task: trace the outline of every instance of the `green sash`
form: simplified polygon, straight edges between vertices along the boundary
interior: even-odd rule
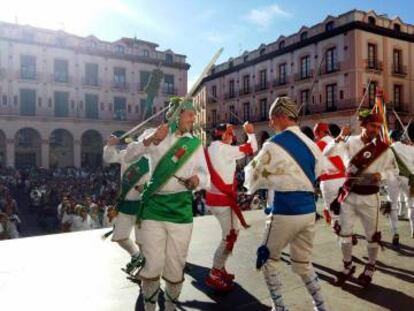
[[[410,183],[408,183],[410,187],[414,187],[414,176],[408,168],[406,164],[399,156],[392,146],[391,148],[394,154],[396,161],[398,165],[399,171],[399,175],[408,178],[409,182]]]
[[[166,221],[174,223],[192,223],[193,219],[192,204],[193,196],[191,191],[185,191],[181,192],[175,193],[165,195],[157,194],[152,195],[150,200],[148,200],[143,211],[143,219],[147,219],[161,221]]]
[[[117,209],[118,211],[128,215],[136,215],[139,210],[140,210],[141,204],[141,200],[136,200],[132,201],[128,200],[123,200],[125,201],[119,201],[117,205]]]
[[[144,190],[142,196],[142,207],[138,214],[138,219],[148,219],[181,223],[183,222],[187,223],[192,221],[192,201],[189,199],[192,191],[187,191],[165,195],[156,195],[156,192],[184,165],[201,145],[201,141],[195,137],[180,137],[175,143],[163,156],[158,163],[152,174],[150,181],[144,186]],[[179,213],[177,209],[178,204],[181,206]],[[173,210],[178,212],[176,215],[170,211]]]
[[[131,215],[135,215],[137,213],[140,204],[139,201],[125,201],[125,198],[127,195],[135,186],[143,176],[149,172],[149,162],[147,158],[143,157],[136,161],[127,168],[122,176],[121,185],[121,190],[119,195],[117,199],[117,209],[121,212]]]
[[[399,171],[399,175],[402,176],[409,178],[409,177],[411,174],[411,173],[407,166],[394,149],[394,148],[391,147],[392,150],[394,154],[396,161],[398,165]]]

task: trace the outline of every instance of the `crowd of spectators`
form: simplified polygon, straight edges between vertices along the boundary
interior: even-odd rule
[[[0,169],[0,239],[11,239],[18,238],[23,235],[28,236],[32,235],[29,229],[25,230],[24,214],[41,229],[41,234],[86,230],[113,226],[116,215],[115,202],[119,188],[119,168],[116,164],[100,169],[94,170],[71,168],[62,168],[50,169],[34,168],[18,170],[12,169]],[[258,208],[258,200],[243,193],[243,167],[238,166],[236,176],[239,187],[239,204],[243,210],[253,208]],[[193,210],[194,217],[208,214],[203,192],[194,193]]]

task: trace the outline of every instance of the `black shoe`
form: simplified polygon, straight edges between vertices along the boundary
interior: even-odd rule
[[[346,281],[350,279],[355,272],[356,270],[356,266],[354,265],[352,265],[352,261],[348,262],[344,262],[344,269],[346,269],[350,271],[346,273],[342,271],[337,274],[337,278],[335,282],[335,285],[340,286],[342,286]]]
[[[372,276],[371,276],[365,273],[368,271],[370,271],[374,272],[375,270],[375,265],[371,264],[367,264],[365,267],[364,271],[360,274],[358,278],[358,283],[364,288],[366,288],[370,285],[372,281]]]
[[[399,234],[394,234],[392,242],[392,245],[395,247],[400,247],[399,238]]]

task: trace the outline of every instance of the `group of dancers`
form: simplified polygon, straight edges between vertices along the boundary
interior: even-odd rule
[[[213,255],[213,265],[204,283],[215,290],[227,292],[233,289],[235,276],[226,270],[226,264],[238,238],[240,227],[249,228],[237,203],[237,186],[235,181],[236,161],[249,155],[254,158],[246,165],[244,186],[251,194],[261,189],[268,190],[269,215],[266,220],[264,238],[257,251],[257,268],[262,271],[275,311],[288,310],[281,294],[280,272],[284,267],[281,260],[282,250],[289,245],[292,270],[300,277],[312,298],[315,310],[327,310],[318,278],[311,263],[316,217],[315,188],[318,184],[324,203],[324,217],[339,237],[343,256],[343,268],[337,277],[337,284],[344,284],[357,270],[352,261],[352,250],[355,244],[354,225],[357,219],[361,220],[367,242],[368,261],[357,279],[366,288],[372,281],[381,242],[378,220],[381,206],[380,191],[382,185],[386,186],[391,203],[388,210],[395,246],[399,243],[398,224],[400,197],[404,197],[410,220],[411,233],[414,238],[413,185],[414,149],[399,132],[391,134],[391,143],[381,138],[380,132],[384,122],[382,115],[371,111],[359,115],[361,134],[352,135],[350,127],[345,126],[337,137],[332,137],[327,124],[319,123],[314,128],[315,142],[303,133],[298,125],[300,109],[294,101],[287,97],[277,97],[269,109],[269,125],[275,133],[259,150],[253,125],[247,122],[242,126],[248,138],[246,143],[236,146],[234,129],[231,124],[220,124],[213,130],[210,145],[204,148],[199,138],[192,134],[196,115],[192,99],[177,98],[170,103],[166,116],[167,122],[146,131],[135,141],[122,148],[120,138],[111,135],[104,149],[104,158],[107,163],[121,163],[121,189],[118,201],[118,212],[112,238],[132,256],[124,270],[139,279],[146,311],[156,310],[162,278],[165,282],[164,294],[166,311],[175,310],[184,280],[184,270],[193,228],[192,195],[193,191],[206,190],[206,204],[212,215],[217,218],[221,231],[221,239]],[[131,239],[131,231],[135,230],[135,241]]]

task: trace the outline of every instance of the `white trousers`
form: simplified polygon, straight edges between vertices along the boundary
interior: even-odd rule
[[[115,220],[115,226],[114,231],[112,237],[112,241],[115,242],[124,241],[129,239],[133,228],[135,232],[135,241],[140,247],[142,243],[141,238],[141,230],[136,224],[136,216],[123,213],[119,212]]]
[[[328,210],[329,210],[331,204],[337,196],[339,188],[344,184],[345,180],[345,178],[340,178],[336,179],[329,180],[323,181],[321,181],[320,186],[321,193],[324,201],[324,208]]]
[[[399,177],[394,179],[387,182],[386,191],[387,189],[388,198],[391,203],[391,206],[392,210],[399,210],[399,203],[401,199],[405,199],[403,200],[407,202],[410,200],[408,183],[408,179],[404,178],[403,179]],[[405,184],[404,179],[406,180]]]
[[[240,228],[240,223],[237,217],[229,206],[224,206],[222,207],[218,206],[212,207],[208,206],[209,211],[216,217],[220,225],[222,232],[222,240],[226,239],[227,236],[232,228],[236,230],[236,232],[238,232]]]
[[[310,214],[298,215],[269,215],[267,218],[263,244],[266,244],[269,249],[270,253],[269,259],[279,262],[283,250],[288,244],[290,248],[290,257],[292,265],[292,270],[299,275],[309,274],[313,270],[311,262],[311,258],[313,247],[313,243],[315,235],[315,213],[308,213]]]
[[[373,235],[377,230],[377,224],[379,216],[380,199],[378,194],[370,195],[358,195],[354,193],[350,193],[342,204],[339,217],[339,223],[341,227],[340,235],[342,236],[343,242],[349,242],[354,231],[354,225],[358,217],[361,222],[365,232],[366,240],[370,243]],[[373,243],[372,247],[378,247],[378,243]]]
[[[209,206],[208,208],[212,214],[216,217],[219,223],[221,228],[222,238],[214,254],[213,263],[213,268],[220,269],[225,268],[226,263],[231,253],[231,251],[227,249],[227,244],[226,239],[229,234],[231,229],[235,229],[237,235],[238,234],[240,226],[239,220],[235,214],[229,206],[211,207]]]
[[[142,279],[151,280],[157,279],[161,276],[167,281],[171,283],[181,283],[184,279],[183,274],[192,233],[193,224],[180,224],[162,221],[148,220],[143,220],[141,224],[142,248],[142,252],[147,261],[139,274]]]
[[[410,191],[410,187],[408,183],[408,178],[400,176],[399,175],[400,183],[400,202],[405,200],[405,207],[407,208],[409,221],[410,221],[411,233],[412,236],[414,233],[414,198],[411,196]],[[405,215],[406,213],[403,209],[401,204],[399,211],[399,215]]]

